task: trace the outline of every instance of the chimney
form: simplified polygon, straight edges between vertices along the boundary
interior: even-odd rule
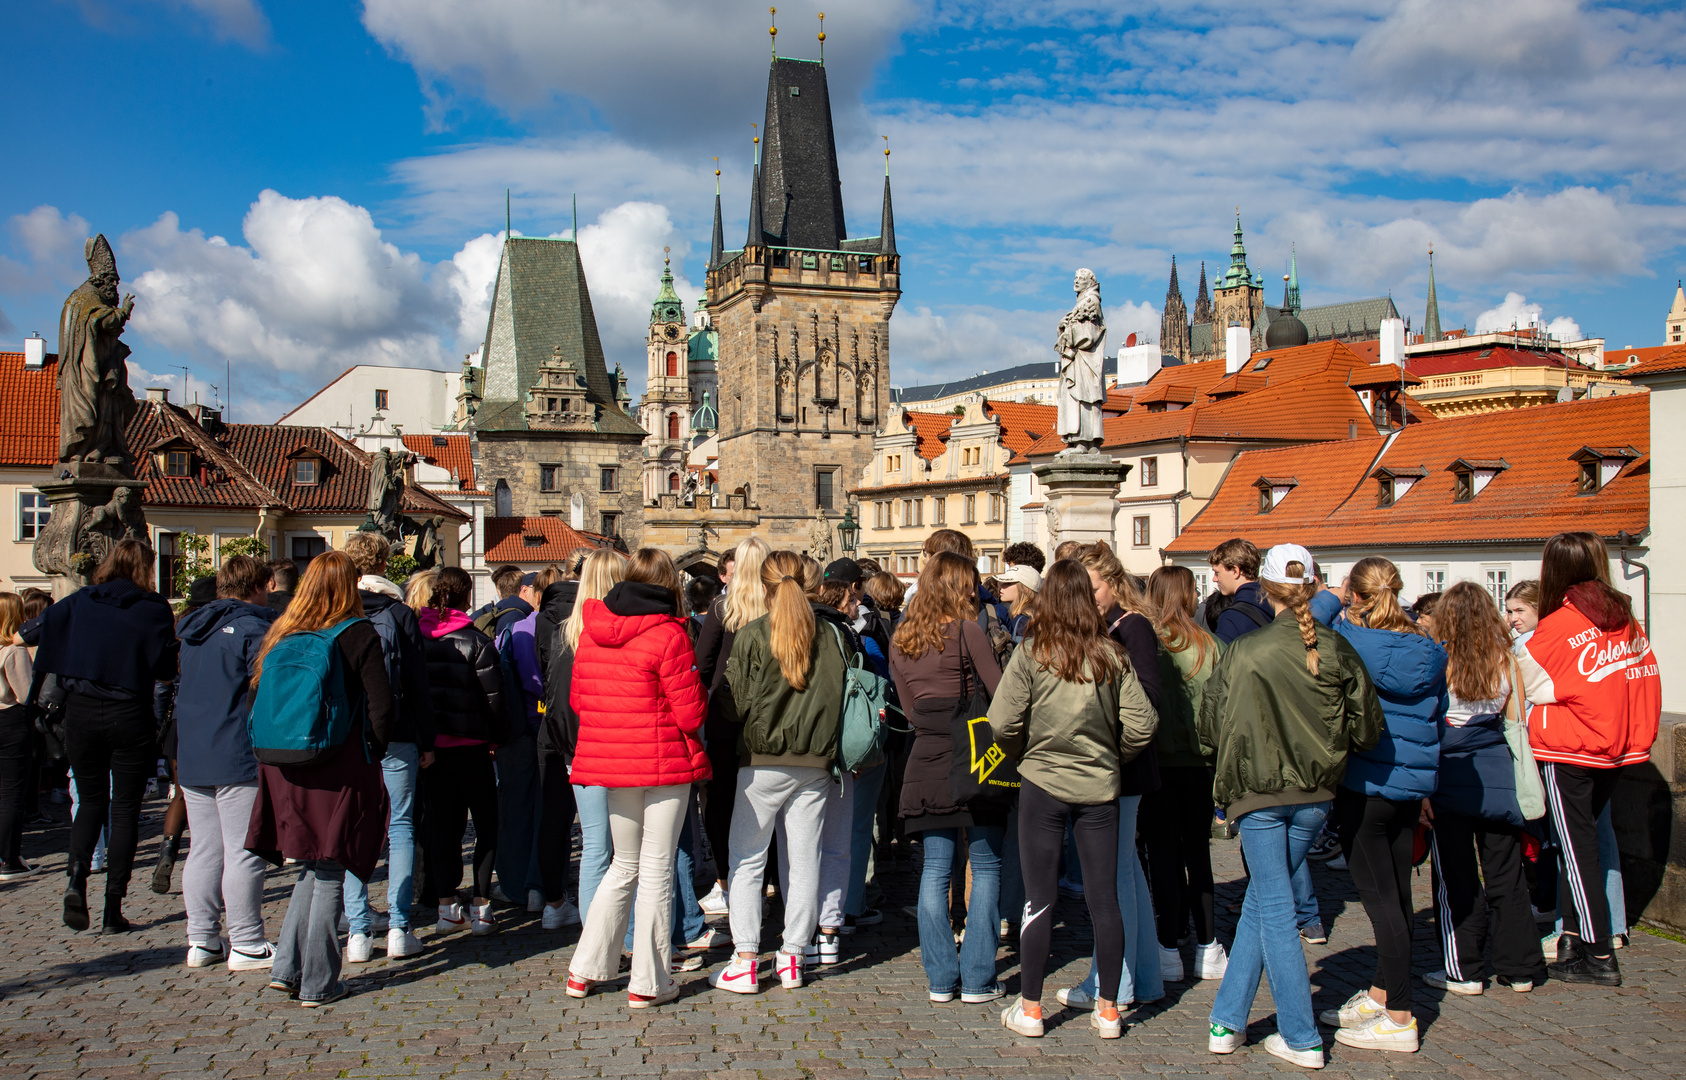
[[[1226,332],[1226,374],[1232,375],[1240,371],[1247,363],[1250,358],[1251,334],[1247,328],[1237,323],[1231,323]]]
[[[146,389],[146,400],[153,402],[169,403],[169,389],[161,387],[150,387]]]
[[[1404,324],[1402,320],[1397,318],[1391,318],[1380,321],[1380,363],[1388,363],[1403,368],[1405,363],[1405,345]]]
[[[24,370],[42,370],[45,363],[45,341],[36,333],[24,340]]]

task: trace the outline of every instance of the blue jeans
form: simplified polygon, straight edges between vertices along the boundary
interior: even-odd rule
[[[347,871],[334,860],[306,860],[301,863],[299,877],[291,896],[276,947],[271,977],[295,987],[301,1000],[321,1000],[331,995],[338,982],[342,967],[342,956],[337,934],[338,916],[343,905],[342,890]]]
[[[690,797],[678,843],[674,865],[674,886],[671,929],[672,945],[675,950],[683,950],[688,943],[700,937],[706,928],[706,922],[697,899],[694,886],[695,866],[694,851],[697,815],[694,791]],[[634,949],[634,921],[630,919],[623,943],[628,953]]]
[[[499,832],[495,866],[498,883],[511,902],[526,903],[528,891],[543,889],[537,844],[538,833],[542,815],[542,794],[535,735],[527,733],[497,748],[496,763]]]
[[[1321,922],[1319,901],[1315,893],[1308,859],[1301,862],[1294,872],[1291,881],[1294,898],[1296,929],[1303,928],[1315,922]]]
[[[1217,993],[1209,1021],[1235,1031],[1245,1031],[1262,974],[1268,977],[1276,1009],[1278,1030],[1289,1047],[1299,1050],[1321,1049],[1324,1043],[1315,1022],[1304,950],[1294,923],[1293,873],[1305,862],[1306,854],[1327,819],[1330,802],[1260,808],[1244,815],[1238,820],[1239,834],[1251,874],[1225,975]]]
[[[414,874],[416,847],[414,806],[419,772],[419,749],[414,742],[394,742],[389,745],[381,763],[383,779],[389,795],[390,811],[388,834],[388,881],[387,898],[390,928],[410,929],[410,909],[414,900]],[[345,875],[343,907],[350,934],[370,934],[374,916],[366,883],[348,871]]]
[[[1136,844],[1137,818],[1141,795],[1119,797],[1117,895],[1125,933],[1125,951],[1123,973],[1115,1000],[1121,1005],[1132,1002],[1152,1002],[1160,1000],[1165,994],[1151,893]],[[1090,972],[1078,989],[1092,997],[1097,996],[1098,971],[1096,958],[1092,957]]]
[[[607,788],[573,785],[580,820],[582,835],[578,893],[578,904],[583,924],[598,886],[607,873],[613,857],[613,847],[610,833]]]
[[[998,826],[972,826],[966,829],[972,880],[967,912],[965,939],[957,954],[949,914],[949,893],[960,829],[950,828],[922,832],[924,859],[918,906],[918,921],[921,958],[932,993],[952,993],[958,985],[964,992],[988,992],[996,985],[996,959],[999,936],[999,887],[1004,828]]]
[[[868,863],[871,857],[878,799],[888,770],[888,761],[861,772],[854,780],[850,845],[850,876],[843,909],[845,915],[858,917],[865,912],[865,889]]]
[[[1598,859],[1604,875],[1611,936],[1624,935],[1630,931],[1626,921],[1625,891],[1619,850],[1611,816],[1611,804],[1607,803],[1597,819]],[[1555,925],[1555,934],[1562,935],[1564,928],[1562,913],[1563,902],[1560,898]]]

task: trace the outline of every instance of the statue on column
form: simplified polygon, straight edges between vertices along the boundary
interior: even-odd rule
[[[368,509],[369,517],[363,527],[380,533],[395,543],[400,541],[402,534],[402,504],[405,485],[405,468],[412,458],[408,453],[393,454],[390,448],[383,446],[371,459]]]
[[[823,567],[832,560],[832,528],[823,508],[816,507],[814,520],[810,532],[810,545],[809,554]]]
[[[116,468],[131,476],[125,430],[138,405],[128,383],[126,363],[130,350],[120,339],[133,308],[134,298],[131,294],[118,301],[119,278],[112,249],[102,234],[84,244],[90,277],[65,300],[61,315],[57,380],[60,393],[59,461],[100,464]]]
[[[1060,378],[1057,390],[1057,433],[1068,445],[1059,456],[1097,453],[1102,439],[1102,408],[1105,399],[1104,362],[1105,327],[1097,278],[1090,269],[1078,269],[1074,279],[1075,305],[1060,321],[1056,341]]]

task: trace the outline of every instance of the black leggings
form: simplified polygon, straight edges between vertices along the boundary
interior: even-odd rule
[[[156,729],[149,700],[108,700],[71,692],[65,705],[65,744],[78,792],[77,812],[70,834],[69,861],[72,868],[88,868],[100,833],[109,820],[110,830],[105,895],[118,900],[126,894],[138,841],[139,816],[146,783],[156,770]]]
[[[1410,876],[1416,823],[1421,815],[1421,800],[1393,801],[1340,788],[1334,802],[1337,832],[1351,875],[1373,929],[1377,952],[1377,967],[1371,984],[1386,991],[1388,1011],[1410,1011],[1412,998],[1410,976],[1413,911]]]
[[[1558,883],[1558,899],[1565,933],[1581,939],[1593,954],[1601,957],[1611,955],[1609,932],[1611,921],[1602,868],[1598,858],[1597,819],[1612,796],[1623,772],[1618,768],[1592,768],[1548,761],[1541,769],[1550,817],[1562,847],[1562,871]]]
[[[1159,945],[1175,949],[1191,916],[1197,943],[1206,944],[1215,940],[1213,873],[1210,852],[1213,770],[1205,766],[1160,766],[1162,788],[1142,797],[1139,813],[1139,834],[1145,837]]]
[[[713,859],[716,879],[726,880],[732,815],[734,811],[739,763],[735,732],[729,732],[722,727],[707,732],[711,777],[706,783],[703,819],[704,830]]]
[[[490,899],[498,833],[497,789],[489,745],[470,746],[436,748],[434,765],[422,772],[428,824],[428,874],[424,880],[432,883],[432,903],[454,902],[462,877],[461,845],[468,819],[471,814],[475,828],[473,863],[473,896]]]
[[[1026,901],[1020,932],[1021,994],[1026,1001],[1039,1002],[1048,958],[1065,823],[1069,816],[1085,884],[1085,898],[1093,926],[1099,985],[1104,992],[1115,992],[1121,981],[1125,943],[1123,922],[1117,899],[1118,804],[1114,801],[1099,805],[1072,805],[1059,801],[1029,781],[1023,780],[1019,804],[1020,858]]]
[[[21,861],[21,843],[30,785],[29,776],[33,766],[32,742],[33,730],[26,709],[21,706],[0,709],[0,863],[13,864]]]
[[[542,789],[542,813],[538,838],[538,848],[543,892],[547,903],[557,904],[568,897],[568,874],[571,852],[571,831],[576,812],[576,803],[565,760],[559,754],[547,752],[539,756],[539,767]]]

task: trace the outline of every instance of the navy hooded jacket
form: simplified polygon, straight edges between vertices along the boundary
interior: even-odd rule
[[[185,786],[212,787],[256,780],[258,770],[248,735],[246,699],[251,667],[263,639],[279,614],[273,609],[230,598],[220,598],[185,616],[177,628],[181,641],[181,674],[174,705],[177,730],[177,780]]]
[[[1275,612],[1266,601],[1260,584],[1255,581],[1243,583],[1231,597],[1211,627],[1212,634],[1225,644],[1229,644],[1245,634],[1270,624],[1274,620]],[[1248,609],[1253,609],[1260,617],[1255,619]]]
[[[40,646],[34,665],[37,680],[49,673],[64,679],[82,680],[124,690],[141,700],[152,700],[155,682],[169,682],[176,677],[178,649],[172,610],[166,599],[126,578],[88,586],[49,606],[24,632],[25,644]]]
[[[1395,801],[1429,798],[1436,791],[1442,722],[1449,704],[1446,679],[1447,655],[1440,645],[1424,635],[1360,627],[1344,617],[1336,617],[1332,626],[1355,648],[1372,678],[1385,716],[1385,729],[1375,747],[1349,752],[1342,787]]]

